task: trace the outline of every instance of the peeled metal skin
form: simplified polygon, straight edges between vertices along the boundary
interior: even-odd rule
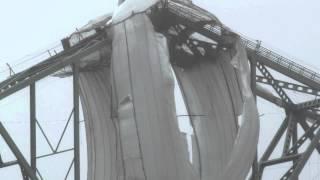
[[[194,150],[194,156],[198,155],[198,158],[194,157],[194,166],[197,170],[201,180],[244,180],[249,170],[255,156],[259,126],[255,102],[250,89],[250,77],[248,80],[248,72],[250,75],[250,69],[245,66],[248,62],[247,58],[243,56],[239,56],[239,51],[236,58],[232,58],[228,51],[221,51],[217,59],[207,59],[200,61],[190,68],[181,69],[180,67],[175,67],[175,72],[182,91],[195,133],[193,143],[193,148],[198,148],[198,150]],[[242,115],[242,123],[238,128],[238,116]],[[242,66],[233,67],[237,63]]]
[[[148,17],[144,14],[138,14],[114,26],[113,32],[112,73],[112,82],[114,90],[113,94],[115,101],[113,109],[116,112],[119,125],[120,142],[123,155],[124,179],[131,180],[141,179],[156,180],[192,180],[196,179],[190,165],[184,152],[184,145],[179,130],[175,112],[174,91],[174,83],[172,75],[170,73],[170,64],[168,58],[168,52],[166,43],[163,37],[156,33]]]
[[[81,72],[79,77],[80,85],[81,99],[86,126],[87,146],[88,168],[88,179],[93,180],[116,180],[119,173],[121,173],[118,163],[117,157],[119,157],[119,146],[117,142],[116,130],[116,126],[111,117],[111,95],[110,72],[110,67],[103,67],[105,68],[89,72]]]
[[[242,108],[242,100],[234,68],[230,64],[231,57],[226,54],[222,54],[216,59],[205,59],[190,68],[182,69],[178,67],[174,68],[184,96],[185,101],[187,106],[194,129],[196,141],[198,141],[192,144],[198,144],[199,148],[198,156],[200,164],[196,166],[200,175],[202,180],[210,180],[214,179],[221,180],[230,155],[232,150],[237,131],[237,116]]]
[[[241,115],[241,124],[234,145],[232,153],[229,159],[229,161],[224,173],[224,179],[236,180],[237,179],[245,179],[256,154],[258,141],[259,137],[259,121],[258,112],[256,104],[255,99],[252,92],[251,87],[250,69],[245,47],[241,42],[240,38],[238,38],[235,43],[236,55],[232,59],[231,64],[239,71],[238,75],[241,82],[242,95],[244,98],[244,103],[243,112]],[[229,173],[231,171],[234,173]]]

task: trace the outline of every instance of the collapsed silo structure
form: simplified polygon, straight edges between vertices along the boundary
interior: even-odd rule
[[[166,10],[175,7],[178,15],[185,11],[195,14],[204,20],[197,23],[213,22],[223,26],[221,22],[211,14],[187,1],[159,1],[155,0],[141,1],[127,0],[117,9],[113,15],[104,16],[92,22],[71,37],[70,41],[76,41],[77,37],[89,36],[91,31],[103,26],[107,26],[107,33],[112,42],[109,46],[91,54],[83,60],[84,66],[94,65],[99,67],[92,71],[81,71],[80,76],[81,96],[86,124],[88,155],[88,179],[97,180],[128,180],[132,179],[151,180],[209,180],[213,179],[222,180],[245,179],[255,157],[259,131],[259,125],[257,111],[254,97],[251,91],[250,69],[245,50],[238,36],[226,27],[221,31],[219,41],[187,27],[184,23],[179,23],[181,19]],[[179,130],[175,109],[174,89],[176,85],[180,86],[193,129],[193,162],[189,162],[187,152]],[[176,76],[178,84],[173,83]]]

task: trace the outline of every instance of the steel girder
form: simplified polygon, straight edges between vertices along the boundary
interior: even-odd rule
[[[286,162],[292,161],[293,165],[281,178],[281,180],[292,179],[297,179],[305,164],[310,157],[311,153],[316,149],[320,154],[320,143],[319,145],[320,137],[320,121],[314,121],[313,125],[309,127],[306,122],[305,117],[300,114],[291,111],[287,113],[287,116],[280,127],[259,161],[259,179],[261,179],[263,172],[266,167]],[[285,140],[284,144],[283,153],[281,157],[274,159],[269,159],[272,153],[276,147],[279,142],[281,138],[285,133],[286,132]],[[295,131],[298,124],[301,124],[305,132],[302,136],[298,138],[297,133],[293,131]],[[303,152],[299,151],[299,148],[305,143],[308,138],[312,142],[308,145],[307,150]]]
[[[36,166],[37,159],[71,151],[74,151],[74,158],[69,167],[66,177],[69,175],[72,166],[74,166],[74,176],[76,180],[80,180],[80,148],[79,125],[80,124],[79,117],[79,73],[79,60],[83,57],[111,43],[110,40],[100,36],[94,36],[84,40],[74,47],[67,49],[61,53],[46,60],[22,72],[15,75],[1,83],[0,84],[0,100],[26,87],[30,86],[30,165],[27,161],[1,122],[0,123],[0,134],[6,142],[17,159],[16,161],[4,162],[0,161],[0,168],[8,167],[15,165],[19,165],[22,173],[22,178],[26,180],[30,179],[34,180],[38,179],[37,174],[42,179],[43,179],[40,173],[37,169],[37,164]],[[55,72],[68,65],[72,65],[73,69],[73,93],[74,107],[68,119],[58,143],[56,147],[53,147],[48,138],[44,130],[36,118],[36,81],[37,81]],[[73,114],[74,120],[74,148],[59,150],[59,147]],[[48,154],[37,156],[36,148],[37,144],[36,139],[36,132],[37,126],[47,142],[52,152]]]
[[[259,97],[264,99],[282,108],[285,108],[285,104],[280,98],[273,95],[262,90],[261,90],[259,86],[257,86],[255,90],[255,94]]]
[[[92,44],[92,41],[86,42],[83,44],[81,44],[54,56],[24,71],[13,76],[0,84],[0,100],[20,90],[41,79],[59,70],[64,67],[69,65],[79,60],[83,57],[91,53],[100,49],[105,46],[110,45],[110,39],[103,39]]]
[[[266,78],[267,78],[271,85],[280,97],[285,104],[289,107],[289,106],[293,105],[293,103],[292,101],[283,89],[275,82],[273,77],[266,67],[261,63],[259,62],[257,62],[257,67],[264,76]]]
[[[296,107],[297,110],[303,110],[317,108],[320,106],[320,99],[316,99],[314,100],[308,101],[301,103],[297,104]]]
[[[256,75],[256,81],[260,83],[267,84],[272,86],[275,84],[278,88],[282,88],[294,91],[312,95],[318,96],[320,92],[309,87],[292,83],[287,82],[279,80],[273,79],[273,80],[266,77],[263,77],[258,75],[257,77]],[[320,106],[320,99],[316,99],[312,100],[300,103],[294,105],[294,109],[297,110],[305,110],[317,108]],[[281,99],[284,100],[284,98]]]
[[[310,88],[310,87],[284,81],[273,79],[273,80],[266,77],[261,76],[257,75],[256,78],[256,80],[257,82],[273,86],[273,84],[276,84],[277,87],[286,89],[302,93],[318,96],[320,92],[320,91]],[[320,106],[320,99],[316,99],[308,101],[307,101],[300,103],[294,105],[294,109],[297,110],[305,110],[317,108]]]
[[[299,175],[306,163],[310,157],[315,148],[319,145],[320,137],[320,131],[319,129],[316,133],[316,134],[307,148],[301,155],[298,159],[292,166],[285,174],[285,175],[281,177],[281,180],[293,179],[297,179]],[[309,129],[293,146],[289,152],[289,153],[294,151],[292,150],[298,149],[307,138],[307,133],[312,132],[312,133],[319,127],[319,123],[315,123]]]
[[[288,82],[275,79],[273,79],[274,83],[278,85],[278,86],[283,88],[286,89],[294,91],[303,93],[317,96],[320,95],[320,91],[318,91],[314,89],[307,86],[297,84]],[[256,75],[256,81],[260,83],[271,85],[271,80],[263,76]]]
[[[79,136],[79,89],[77,85],[77,79],[78,75],[75,69],[74,78],[74,107],[69,116],[62,133],[56,146],[57,147],[53,147],[49,139],[44,130],[36,118],[36,104],[35,98],[36,94],[35,83],[30,85],[30,165],[24,156],[9,134],[6,130],[2,123],[0,121],[0,134],[3,138],[17,159],[17,160],[6,162],[0,161],[0,168],[3,168],[16,165],[20,166],[22,177],[25,180],[29,180],[29,178],[33,180],[38,180],[37,174],[42,180],[43,178],[37,168],[37,159],[39,159],[71,151],[74,151],[74,159],[71,164],[68,171],[66,177],[69,175],[72,165],[74,165],[75,179],[80,179],[80,150],[79,145],[80,141]],[[59,148],[72,118],[72,114],[74,117],[74,148],[67,149],[61,150]],[[37,126],[45,139],[50,148],[52,152],[42,155],[37,155],[36,150],[37,143],[36,140],[36,132]],[[77,67],[77,65],[74,66]]]

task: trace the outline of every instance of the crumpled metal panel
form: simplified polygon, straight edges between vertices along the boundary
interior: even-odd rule
[[[114,26],[112,71],[114,94],[115,99],[114,110],[118,115],[120,138],[122,147],[124,168],[124,179],[172,180],[194,180],[195,178],[191,167],[184,153],[184,147],[179,130],[175,112],[174,91],[174,82],[171,73],[167,47],[164,37],[154,32],[153,26],[148,18],[145,14],[138,14]]]
[[[244,48],[239,41],[236,45],[236,55],[232,57],[228,51],[221,51],[217,59],[203,59],[197,64],[185,69],[175,67],[175,72],[179,81],[191,118],[195,133],[192,137],[192,153],[193,169],[189,163],[185,139],[181,137],[177,123],[173,90],[174,82],[171,72],[166,39],[154,31],[152,24],[146,15],[141,13],[134,15],[113,27],[113,42],[111,67],[103,67],[93,72],[80,72],[81,95],[86,123],[88,150],[88,179],[97,180],[103,179],[110,180],[138,179],[159,180],[167,179],[182,180],[192,180],[196,179],[207,180],[215,179],[220,180],[234,180],[245,179],[255,155],[259,131],[259,124],[255,101],[250,88],[250,71]]]
[[[194,167],[198,170],[201,180],[210,180],[214,179],[221,180],[241,180],[245,178],[253,161],[255,155],[258,136],[259,124],[255,102],[250,89],[250,70],[248,66],[248,61],[245,55],[238,55],[243,53],[242,48],[237,48],[238,52],[233,58],[228,51],[221,51],[217,59],[205,59],[200,61],[191,67],[183,69],[179,67],[174,67],[176,75],[183,93],[186,104],[194,130],[193,148],[198,148],[199,153],[195,150],[194,156],[198,154],[198,158],[194,157]],[[240,125],[238,128],[238,116],[242,116]],[[234,64],[240,65],[235,67]]]

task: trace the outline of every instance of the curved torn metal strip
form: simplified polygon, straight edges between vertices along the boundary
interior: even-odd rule
[[[236,140],[227,166],[224,173],[224,179],[232,180],[245,179],[249,171],[256,154],[258,141],[259,131],[259,118],[254,96],[251,90],[250,69],[245,48],[241,43],[240,39],[237,39],[235,46],[236,54],[233,58],[231,62],[232,65],[239,70],[239,74],[241,78],[242,93],[244,98],[244,108],[243,112],[241,116],[241,122]]]
[[[80,81],[81,98],[86,126],[87,145],[88,163],[88,171],[87,178],[91,180],[116,180],[121,168],[118,164],[117,159],[118,150],[116,128],[114,123],[111,118],[111,104],[110,67],[105,67],[98,70],[89,72],[81,72],[79,77]]]
[[[227,164],[232,151],[237,131],[237,116],[242,110],[242,100],[238,85],[236,73],[230,64],[231,58],[226,52],[220,52],[221,54],[214,60],[207,58],[203,59],[192,67],[183,69],[175,66],[174,69],[182,90],[189,114],[195,114],[200,116],[191,116],[191,118],[195,133],[194,142],[198,141],[199,146],[198,150],[200,154],[200,158],[195,157],[194,165],[198,169],[202,180],[210,180],[214,179],[221,180],[223,179],[223,173]]]
[[[192,180],[196,179],[187,159],[183,154],[183,143],[182,143],[175,112],[174,96],[173,92],[174,84],[173,78],[170,74],[170,64],[168,58],[168,51],[165,38],[154,32],[152,24],[145,14],[138,14],[114,26],[112,69],[113,85],[116,91],[116,99],[118,103],[115,108],[118,113],[120,134],[123,154],[124,154],[123,160],[125,169],[124,179],[138,179],[161,180],[167,179],[182,180]],[[130,141],[138,143],[139,144],[132,143]]]

